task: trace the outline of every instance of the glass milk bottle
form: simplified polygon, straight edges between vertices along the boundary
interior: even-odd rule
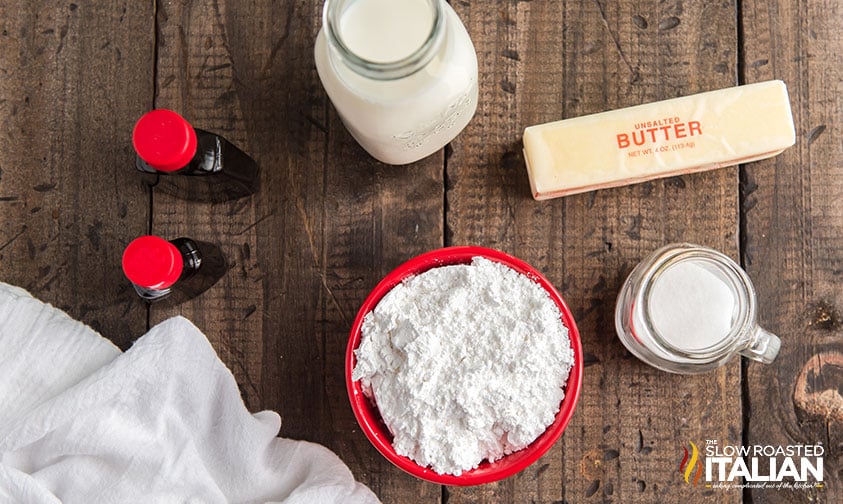
[[[757,325],[757,304],[755,292],[748,276],[731,258],[712,249],[691,244],[681,243],[669,245],[653,252],[634,268],[619,293],[615,316],[616,330],[621,341],[632,354],[650,365],[669,372],[688,374],[703,372],[722,365],[736,354],[764,363],[773,362],[781,345],[779,338]]]
[[[326,0],[323,12],[323,24],[315,44],[315,60],[318,73],[325,89],[347,129],[360,145],[375,158],[385,163],[399,165],[417,161],[441,149],[465,127],[475,112],[478,97],[477,62],[473,45],[465,28],[452,8],[443,0]]]

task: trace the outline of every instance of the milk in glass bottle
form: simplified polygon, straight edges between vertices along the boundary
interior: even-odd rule
[[[361,146],[375,158],[385,163],[397,165],[410,163],[426,157],[446,145],[465,127],[475,112],[478,97],[477,62],[473,45],[465,28],[452,8],[443,0],[326,0],[323,13],[323,24],[315,43],[315,62],[322,84],[348,130]]]

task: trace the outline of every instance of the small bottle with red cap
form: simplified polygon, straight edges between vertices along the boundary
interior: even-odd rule
[[[259,183],[259,170],[256,162],[241,150],[219,135],[195,128],[179,114],[171,110],[157,109],[147,113],[138,120],[133,131],[133,145],[137,154],[137,170],[156,176],[153,182],[155,189],[181,198],[207,201],[213,203],[236,199],[256,193]]]
[[[197,296],[215,284],[227,270],[225,259],[218,247],[212,244],[182,237],[169,241],[157,236],[148,235],[136,238],[125,248],[122,260],[122,267],[125,275],[133,285],[138,295],[143,299],[150,302],[169,297],[177,303]]]

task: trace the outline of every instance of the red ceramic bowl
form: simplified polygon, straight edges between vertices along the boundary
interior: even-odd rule
[[[574,411],[580,392],[583,367],[582,350],[579,334],[572,315],[565,302],[550,282],[536,270],[525,262],[499,251],[480,247],[449,247],[422,254],[402,264],[380,281],[366,299],[357,314],[352,327],[346,354],[345,369],[347,389],[353,411],[364,433],[379,452],[396,466],[417,477],[437,484],[466,486],[494,482],[515,474],[530,465],[547,452],[563,433]],[[393,287],[407,278],[435,267],[469,263],[477,255],[506,265],[538,282],[549,294],[561,311],[563,324],[567,327],[573,352],[574,360],[565,389],[565,396],[554,422],[529,446],[492,463],[484,462],[477,468],[457,476],[437,473],[395,452],[391,444],[392,436],[382,420],[378,409],[363,393],[359,382],[352,381],[351,376],[356,360],[354,352],[360,342],[363,319]]]

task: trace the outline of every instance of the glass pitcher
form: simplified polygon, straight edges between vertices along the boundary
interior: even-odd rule
[[[667,245],[653,252],[634,268],[621,289],[616,306],[615,325],[620,340],[630,352],[643,361],[664,371],[683,374],[701,373],[720,366],[736,354],[764,363],[773,362],[781,345],[778,337],[760,327],[757,322],[757,303],[755,291],[748,276],[731,258],[713,249],[685,243]]]

